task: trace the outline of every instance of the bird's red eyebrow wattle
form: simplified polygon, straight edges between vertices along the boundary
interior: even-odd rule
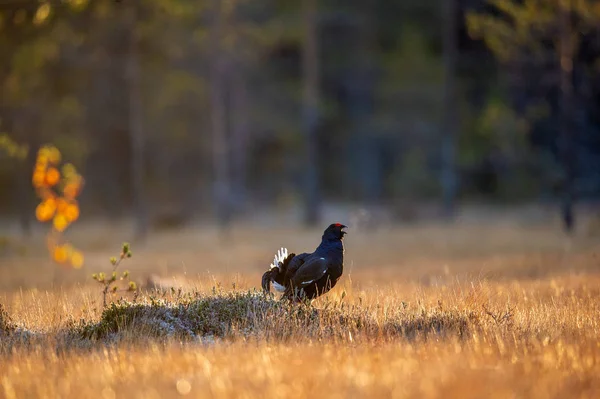
[[[337,227],[341,227],[341,224],[340,223],[336,223],[335,226]]]

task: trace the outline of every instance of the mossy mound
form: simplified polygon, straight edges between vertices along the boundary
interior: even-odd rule
[[[327,339],[339,338],[344,340],[362,337],[403,336],[409,338],[426,337],[431,334],[462,336],[476,325],[477,319],[465,314],[434,310],[417,314],[404,313],[401,309],[378,319],[370,309],[354,306],[349,306],[342,303],[319,309],[305,304],[293,304],[265,297],[261,292],[249,291],[210,295],[192,294],[174,301],[151,298],[142,303],[120,302],[111,304],[103,313],[99,321],[92,323],[83,321],[72,330],[79,338],[95,340],[99,339],[144,337],[149,338],[172,337],[208,340],[239,337],[284,340],[292,338]]]

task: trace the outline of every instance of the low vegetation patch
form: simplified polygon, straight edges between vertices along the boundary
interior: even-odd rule
[[[13,320],[0,302],[0,356],[11,352],[14,347],[29,344],[33,335],[29,330],[22,328],[18,325]]]
[[[217,339],[250,338],[283,341],[290,339],[335,339],[347,341],[366,338],[401,337],[412,339],[419,337],[425,338],[432,333],[438,336],[462,336],[478,326],[479,317],[473,313],[443,310],[438,308],[428,310],[424,309],[416,313],[407,311],[401,307],[388,310],[385,315],[378,314],[377,309],[356,305],[328,302],[319,308],[306,304],[293,304],[267,297],[258,291],[232,292],[208,295],[197,293],[182,294],[172,300],[152,297],[136,303],[123,300],[113,303],[104,310],[98,322],[81,321],[70,329],[69,334],[75,338],[93,340],[120,340],[126,338],[159,338],[198,339],[204,342],[213,342]]]
[[[8,314],[1,303],[0,304],[0,337],[9,335],[13,333],[16,329],[16,327]]]

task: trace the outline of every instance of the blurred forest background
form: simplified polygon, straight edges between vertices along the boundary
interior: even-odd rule
[[[343,0],[136,0],[0,0],[0,219],[18,225],[26,235],[34,226],[37,199],[30,180],[38,147],[52,142],[87,180],[80,199],[82,218],[134,219],[138,237],[144,237],[153,227],[183,225],[193,220],[217,221],[223,226],[276,209],[294,213],[306,224],[322,223],[323,208],[335,204],[385,210],[397,223],[416,218],[427,205],[436,219],[451,219],[464,203],[517,204],[551,204],[569,231],[575,226],[574,205],[600,199],[600,4],[593,0]]]

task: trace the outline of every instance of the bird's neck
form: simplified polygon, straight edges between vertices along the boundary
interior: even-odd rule
[[[328,239],[324,238],[319,246],[316,251],[317,252],[325,256],[334,257],[339,257],[339,260],[343,260],[344,248],[342,240],[337,238],[335,239]]]

